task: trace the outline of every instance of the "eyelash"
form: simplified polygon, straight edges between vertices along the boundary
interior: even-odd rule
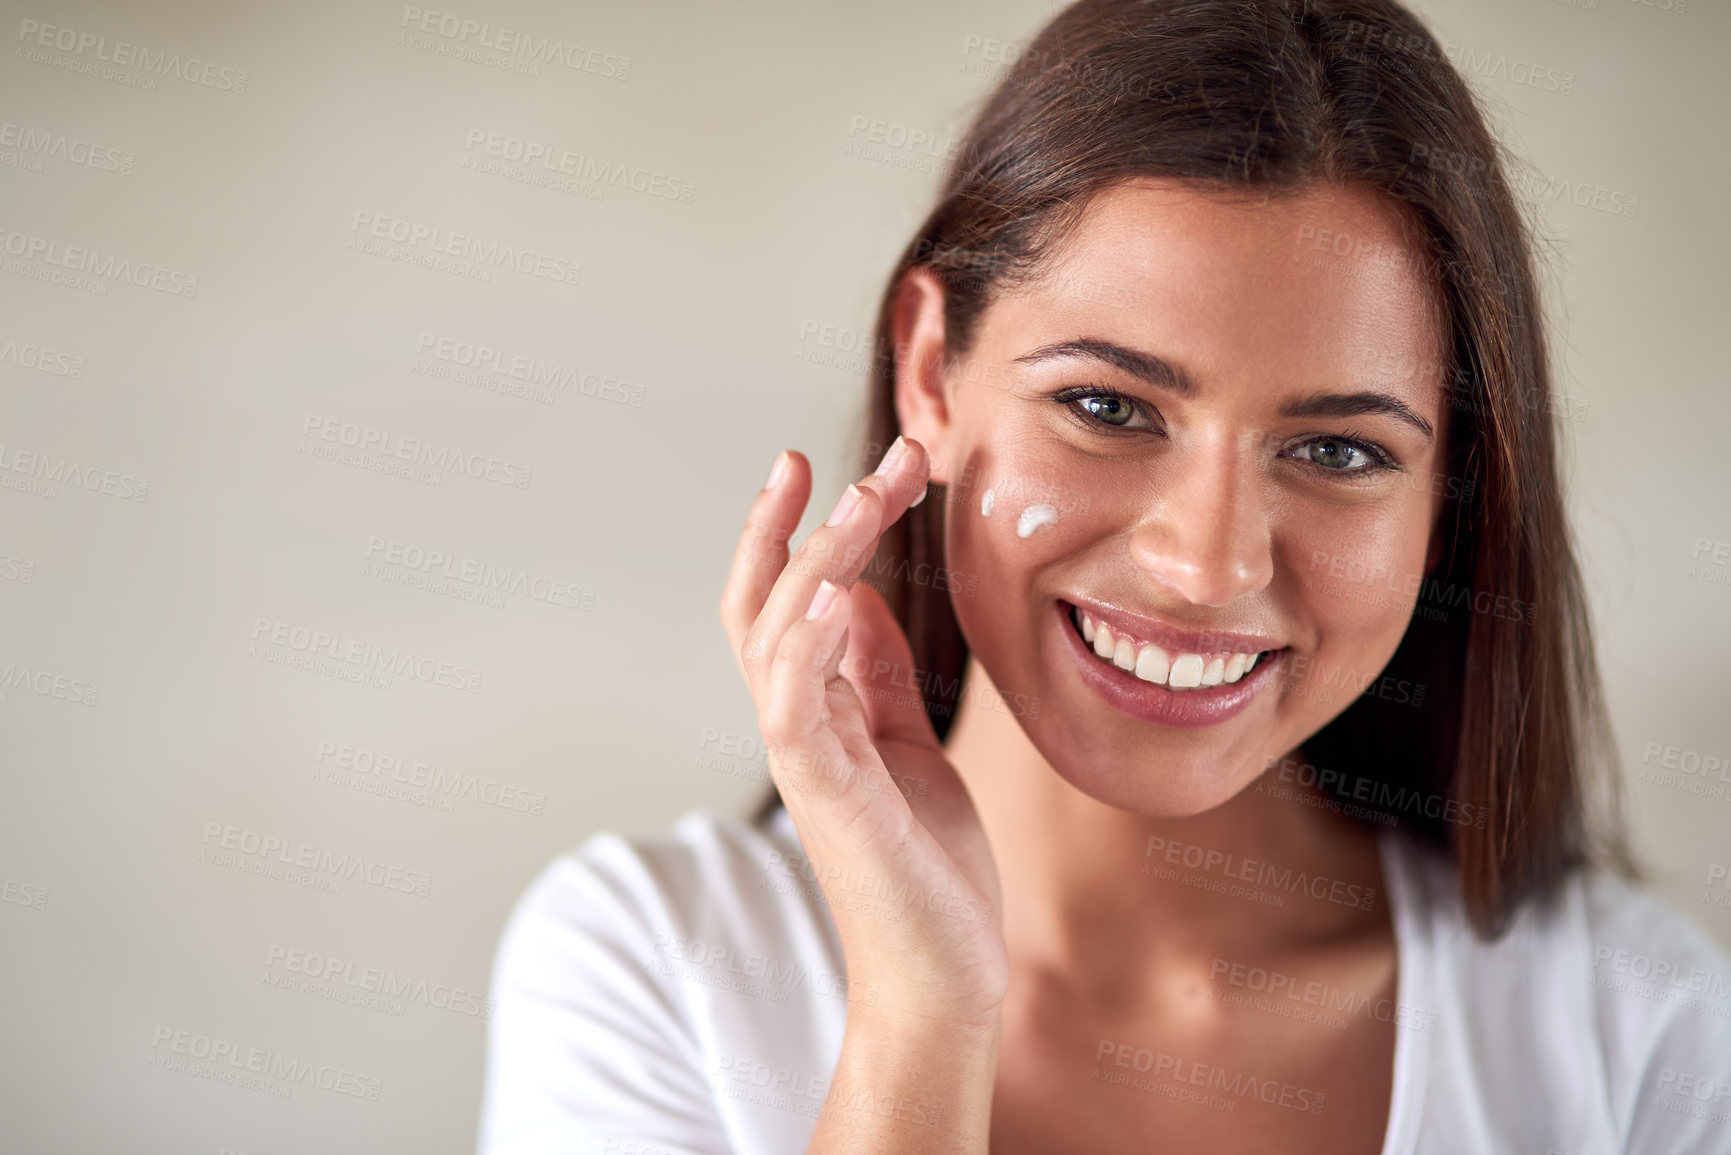
[[[1128,394],[1105,386],[1077,386],[1061,390],[1050,398],[1091,428],[1111,434],[1129,432],[1146,432],[1150,430],[1127,430],[1104,421],[1077,404],[1081,399],[1106,398],[1115,400],[1153,420],[1144,402]],[[1355,430],[1342,435],[1319,435],[1299,444],[1308,444],[1320,441],[1330,441],[1358,450],[1370,459],[1371,464],[1347,470],[1331,470],[1318,465],[1316,469],[1341,477],[1353,477],[1388,471],[1399,471],[1404,468],[1380,445],[1363,439]]]

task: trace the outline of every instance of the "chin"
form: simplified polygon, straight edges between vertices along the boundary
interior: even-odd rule
[[[1105,805],[1151,818],[1191,816],[1209,811],[1232,799],[1261,774],[1262,764],[1225,767],[1223,760],[1189,755],[1169,755],[1153,749],[1133,750],[1100,749],[1048,751],[1030,734],[1055,772],[1076,790]]]

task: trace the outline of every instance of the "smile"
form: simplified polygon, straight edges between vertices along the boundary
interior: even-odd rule
[[[1108,623],[1099,621],[1078,606],[1071,606],[1072,622],[1099,658],[1133,674],[1141,680],[1175,690],[1182,690],[1238,683],[1269,651],[1233,651],[1209,653],[1173,652],[1153,642],[1140,642],[1125,632],[1114,632]]]
[[[1281,668],[1289,648],[1270,638],[1243,634],[1187,633],[1126,612],[1106,620],[1110,611],[1086,610],[1059,598],[1053,605],[1082,682],[1117,711],[1150,724],[1184,728],[1204,727],[1220,723],[1244,711]]]

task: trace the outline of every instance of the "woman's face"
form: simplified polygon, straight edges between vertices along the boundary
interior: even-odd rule
[[[1150,815],[1190,815],[1223,803],[1348,706],[1361,691],[1421,701],[1423,690],[1379,680],[1406,629],[1451,479],[1441,476],[1447,435],[1437,332],[1422,280],[1389,208],[1365,190],[1324,185],[1289,199],[1227,198],[1142,179],[1102,193],[1038,282],[1001,293],[983,314],[969,355],[938,371],[931,341],[942,322],[933,292],[908,306],[898,403],[904,430],[931,451],[934,481],[945,482],[948,567],[978,580],[974,595],[952,597],[969,646],[1018,714],[1033,744],[1067,781],[1104,803]],[[1074,625],[1073,606],[1085,609],[1097,624],[1090,644]]]

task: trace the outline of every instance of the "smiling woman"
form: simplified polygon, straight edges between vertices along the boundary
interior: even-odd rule
[[[674,1152],[1415,1151],[1727,1151],[1731,1128],[1693,1103],[1731,1085],[1731,962],[1696,923],[1641,890],[1619,831],[1609,732],[1559,478],[1548,363],[1528,239],[1475,101],[1430,34],[1393,0],[1081,0],[1043,30],[976,118],[932,210],[891,273],[878,314],[862,477],[791,558],[785,544],[811,497],[810,463],[784,452],[752,507],[720,610],[757,708],[776,790],[752,824],[697,811],[661,838],[595,837],[548,869],[520,903],[500,948],[482,1150]]]

